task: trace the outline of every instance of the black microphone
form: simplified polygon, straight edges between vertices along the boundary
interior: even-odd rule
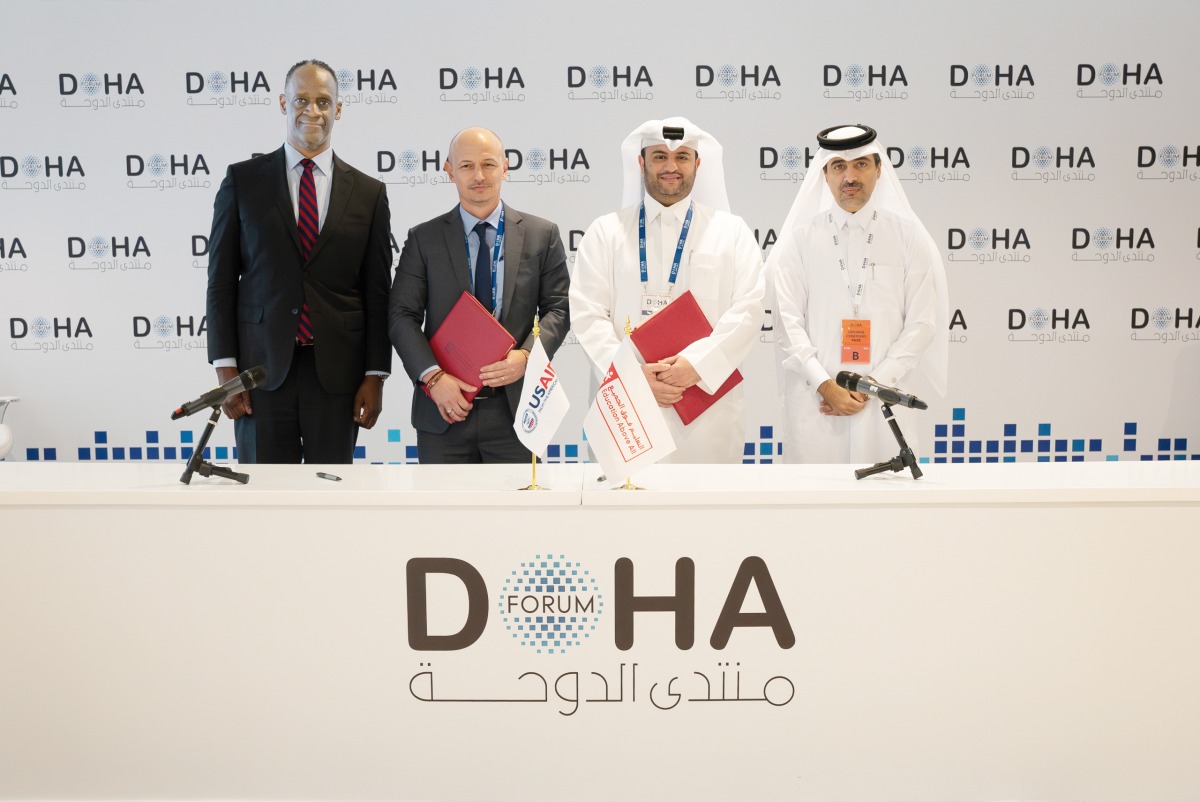
[[[895,388],[877,384],[871,380],[856,373],[847,371],[840,371],[836,377],[836,384],[845,389],[874,396],[888,404],[896,404],[907,407],[924,410],[928,408],[927,403],[914,396],[902,392]]]
[[[201,410],[219,406],[230,396],[256,387],[264,382],[266,378],[266,372],[264,366],[258,366],[242,372],[219,387],[209,391],[193,401],[183,404],[170,415],[172,420],[191,415]]]

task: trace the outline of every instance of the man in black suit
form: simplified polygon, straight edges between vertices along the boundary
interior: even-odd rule
[[[530,461],[530,453],[518,440],[512,426],[520,398],[526,360],[534,342],[532,331],[535,313],[540,316],[540,340],[552,357],[569,330],[568,295],[569,279],[564,250],[556,224],[521,212],[501,202],[499,194],[509,167],[500,140],[488,129],[474,128],[462,131],[452,140],[444,169],[457,188],[460,204],[449,212],[412,228],[408,233],[391,290],[389,322],[390,337],[413,383],[412,422],[417,431],[419,460],[423,463],[490,463]],[[504,359],[484,367],[479,376],[453,376],[441,370],[428,342],[464,291],[471,292],[490,310],[518,344]],[[462,393],[480,389],[472,403]]]
[[[390,371],[391,351],[386,328],[390,264],[390,215],[384,185],[340,160],[330,149],[332,128],[342,111],[335,74],[326,63],[307,59],[290,68],[279,104],[288,126],[285,144],[277,151],[231,165],[216,196],[210,244],[207,299],[208,355],[221,384],[250,366],[265,365],[266,379],[259,388],[228,398],[223,407],[235,424],[239,463],[351,463],[358,427],[372,428],[382,409],[382,383]]]

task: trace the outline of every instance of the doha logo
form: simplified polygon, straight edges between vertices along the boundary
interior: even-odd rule
[[[545,654],[563,654],[573,647],[580,646],[594,634],[604,606],[603,596],[588,569],[560,554],[547,553],[522,562],[504,581],[497,602],[505,631],[522,646]]]

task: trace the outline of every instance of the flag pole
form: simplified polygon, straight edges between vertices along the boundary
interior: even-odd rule
[[[613,489],[620,490],[642,490],[643,488],[637,486],[632,483],[632,477],[628,475],[624,485]],[[632,334],[632,329],[630,317],[628,315],[626,318],[624,331],[627,338]]]
[[[536,476],[538,459],[536,454],[531,451],[531,484],[520,490],[545,490],[550,489],[538,485]],[[532,333],[535,341],[539,338],[540,334],[539,320],[539,316],[535,314]]]

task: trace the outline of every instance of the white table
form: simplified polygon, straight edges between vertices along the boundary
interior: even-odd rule
[[[654,466],[636,478],[642,492],[600,490],[594,466],[543,466],[538,479],[550,492],[515,492],[529,481],[529,467],[337,466],[341,483],[317,479],[314,466],[252,466],[249,485],[197,477],[189,488],[177,482],[182,466],[0,463],[0,797],[311,799],[996,800],[1002,799],[1173,800],[1200,798],[1200,565],[1200,540],[1191,529],[1200,505],[1200,467],[1193,463],[1114,463],[929,466],[923,480],[888,474],[856,482],[849,466]],[[554,655],[512,637],[521,604],[574,599],[593,628]],[[587,574],[569,593],[523,593],[515,575],[545,559]],[[457,650],[413,649],[411,612],[423,605],[430,636],[452,636],[487,610],[479,636]],[[652,596],[675,597],[681,613],[627,611]],[[730,595],[735,623],[775,623],[726,628],[727,644],[712,642]],[[458,571],[429,573],[425,593],[409,605],[418,566]],[[482,603],[469,601],[472,581],[485,587]],[[778,595],[760,601],[764,576]],[[633,641],[618,649],[618,629]]]

